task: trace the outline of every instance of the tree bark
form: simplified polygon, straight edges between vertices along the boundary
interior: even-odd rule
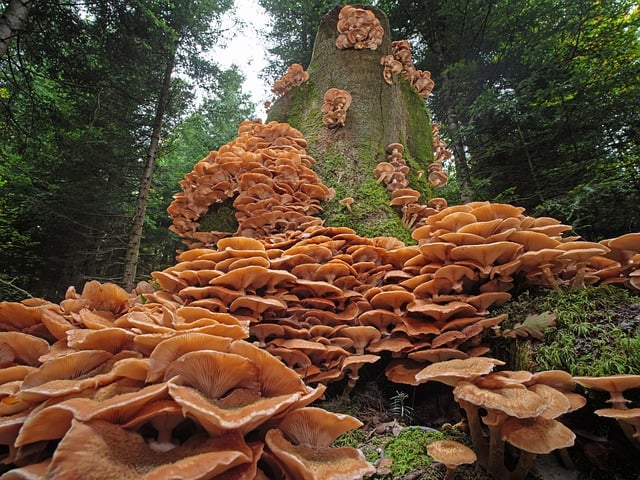
[[[31,0],[11,0],[9,4],[0,17],[0,59],[6,54],[11,41],[19,32],[23,27],[26,22],[33,3]]]
[[[323,17],[316,39],[307,82],[291,90],[273,103],[267,121],[287,122],[302,132],[308,143],[307,151],[316,161],[314,168],[325,184],[336,190],[336,197],[324,206],[323,217],[327,226],[348,226],[364,237],[393,236],[407,242],[412,242],[409,231],[402,224],[399,211],[390,206],[391,193],[376,181],[373,172],[379,162],[387,161],[386,146],[392,143],[401,143],[405,146],[403,155],[410,169],[408,176],[411,188],[421,192],[420,203],[425,203],[435,195],[425,174],[421,176],[420,171],[426,172],[429,164],[433,161],[431,123],[425,103],[412,86],[399,75],[394,75],[391,86],[384,81],[380,56],[391,54],[391,39],[388,19],[380,9],[369,8],[375,13],[384,29],[383,43],[375,50],[337,49],[335,42],[338,35],[337,23],[340,6]],[[352,103],[347,113],[345,126],[329,129],[322,124],[321,108],[325,91],[333,87],[348,91],[352,97]],[[349,210],[338,202],[344,197],[353,197],[355,201]]]
[[[175,62],[176,49],[174,47],[164,72],[161,90],[159,95],[149,148],[137,197],[135,214],[133,220],[133,224],[129,238],[122,281],[124,289],[131,290],[134,286],[139,256],[139,252],[143,231],[146,208],[148,203],[154,167],[161,135],[163,120],[169,100],[170,84]]]

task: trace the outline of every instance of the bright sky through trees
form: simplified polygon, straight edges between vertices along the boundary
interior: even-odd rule
[[[268,15],[256,0],[236,0],[232,15],[228,16],[223,22],[226,40],[223,47],[216,47],[212,53],[214,60],[224,68],[229,68],[232,64],[236,64],[245,78],[244,90],[251,95],[252,101],[256,104],[259,116],[265,117],[263,103],[271,98],[270,86],[258,77],[260,73],[268,64],[264,38],[258,33],[268,28]]]

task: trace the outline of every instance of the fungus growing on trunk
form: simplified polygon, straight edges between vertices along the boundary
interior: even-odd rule
[[[347,113],[352,101],[352,97],[347,91],[336,88],[330,88],[324,95],[324,102],[321,108],[322,114],[322,121],[325,126],[329,128],[337,128],[345,125]]]
[[[336,40],[336,44],[337,48],[342,49],[354,48],[355,49],[368,49],[375,50],[381,45],[384,32],[379,20],[371,10],[361,8],[357,8],[347,5],[340,10],[338,19],[337,28],[339,34]]]

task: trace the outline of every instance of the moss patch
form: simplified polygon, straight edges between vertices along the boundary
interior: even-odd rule
[[[544,295],[535,295],[527,292],[491,313],[508,313],[508,319],[503,322],[503,328],[510,328],[516,323],[522,322],[529,315],[550,312],[556,316],[556,327],[547,332],[543,341],[504,338],[499,341],[494,355],[506,361],[510,368],[534,371],[561,369],[575,376],[599,376],[619,374],[637,374],[640,370],[640,296],[635,296],[625,289],[607,285],[577,290],[568,290],[560,293],[550,292]]]
[[[236,210],[233,206],[233,199],[228,199],[224,202],[215,204],[210,207],[207,213],[200,218],[200,223],[198,231],[205,232],[213,231],[235,233],[239,225],[235,217]]]

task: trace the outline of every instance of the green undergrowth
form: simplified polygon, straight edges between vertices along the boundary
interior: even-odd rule
[[[623,288],[607,285],[577,290],[565,290],[560,293],[550,292],[539,294],[525,292],[499,309],[495,309],[492,314],[507,313],[508,317],[502,324],[503,331],[525,321],[528,316],[549,312],[556,317],[556,325],[547,329],[542,340],[527,338],[499,338],[492,355],[505,360],[510,368],[534,371],[557,369],[563,370],[575,376],[601,376],[619,374],[640,374],[640,297]]]
[[[427,446],[434,441],[444,439],[452,439],[471,446],[470,438],[467,434],[447,424],[438,429],[405,424],[394,405],[393,385],[381,385],[373,380],[359,383],[351,393],[331,394],[315,405],[329,411],[350,415],[359,419],[364,425],[341,435],[334,443],[334,447],[352,447],[360,449],[368,461],[377,467],[377,474],[367,478],[373,480],[439,480],[444,478],[445,466],[435,462],[427,454]],[[461,466],[456,475],[457,480],[490,480],[483,469],[476,465]]]

